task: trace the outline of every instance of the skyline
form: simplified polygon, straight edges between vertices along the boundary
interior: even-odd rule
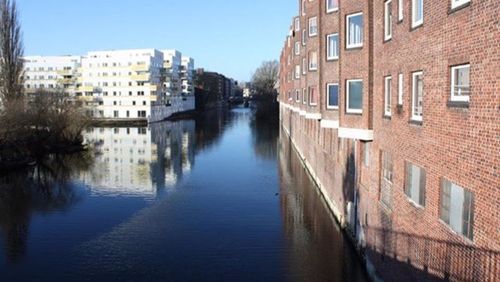
[[[297,9],[297,3],[290,3],[286,0],[241,2],[226,0],[214,0],[209,3],[201,0],[181,1],[168,1],[144,0],[138,5],[136,1],[127,0],[119,1],[120,7],[119,12],[114,11],[117,1],[99,1],[95,0],[64,2],[53,0],[44,1],[26,0],[17,0],[21,22],[26,56],[85,55],[88,51],[103,50],[134,49],[152,48],[159,49],[176,49],[195,59],[196,68],[201,68],[222,73],[239,81],[248,81],[256,68],[265,60],[278,60],[283,43],[282,39]],[[88,15],[92,15],[93,21],[81,20]],[[175,25],[185,19],[187,23]],[[223,16],[227,17],[227,21],[221,20]],[[259,41],[267,43],[254,44]]]

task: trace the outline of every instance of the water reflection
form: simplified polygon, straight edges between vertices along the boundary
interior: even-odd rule
[[[123,128],[90,128],[84,136],[88,143],[93,144],[96,152],[96,160],[94,166],[89,170],[82,172],[81,179],[91,189],[94,194],[113,196],[119,195],[128,196],[155,197],[161,190],[172,189],[191,169],[194,164],[194,147],[195,121],[180,121],[178,122],[166,122],[153,124],[149,127]]]
[[[296,281],[366,281],[367,279],[362,267],[353,249],[344,238],[342,232],[329,211],[323,198],[317,191],[314,183],[304,168],[298,155],[292,148],[289,138],[282,132],[280,140],[279,153],[280,195],[282,215],[284,223],[285,233],[289,242],[291,252],[288,258],[290,266],[290,279]]]
[[[4,240],[4,245],[6,260],[11,263],[17,262],[25,256],[30,222],[33,214],[44,214],[56,211],[62,212],[67,210],[81,199],[80,195],[74,190],[70,180],[77,171],[88,168],[93,161],[91,155],[85,152],[71,155],[52,155],[44,160],[40,160],[36,167],[6,174],[0,176],[0,231]]]

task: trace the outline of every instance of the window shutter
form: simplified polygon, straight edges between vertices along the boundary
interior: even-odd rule
[[[425,206],[425,196],[426,178],[426,173],[425,169],[421,168],[420,169],[420,180],[419,185],[420,183],[419,192],[419,203],[421,206]]]
[[[412,171],[411,166],[409,162],[405,162],[406,175],[405,186],[404,188],[405,192],[406,195],[411,198],[411,187]]]

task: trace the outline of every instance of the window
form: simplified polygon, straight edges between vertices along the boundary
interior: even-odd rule
[[[296,102],[300,102],[300,91],[298,88],[296,91]]]
[[[314,71],[317,70],[318,66],[317,52],[315,51],[311,51],[309,55],[309,69],[310,71]]]
[[[368,167],[370,163],[370,144],[372,144],[368,142],[364,142],[363,145],[363,162],[364,166]]]
[[[392,156],[386,152],[381,152],[382,160],[382,176],[381,185],[380,200],[387,208],[392,209],[392,194],[393,172],[393,163]]]
[[[146,111],[138,111],[138,117],[141,118],[145,118],[146,116]]]
[[[347,18],[346,23],[347,21],[346,30],[347,28],[346,34],[347,38],[346,41],[347,43],[346,48],[353,48],[362,47],[363,45],[363,15],[362,13],[358,13],[356,14],[348,15]]]
[[[295,42],[295,55],[300,55],[300,42]]]
[[[440,199],[440,218],[454,231],[472,240],[473,240],[474,210],[474,193],[470,192],[459,186],[445,179],[442,180]]]
[[[311,37],[316,36],[318,31],[317,26],[317,18],[315,17],[309,19],[309,37]]]
[[[306,36],[306,32],[305,28],[302,32],[302,45],[305,46],[306,44],[307,37]]]
[[[295,18],[295,31],[300,31],[300,18]]]
[[[424,15],[423,14],[423,1],[425,0],[412,0],[412,28],[418,27],[419,26],[423,24],[423,19]]]
[[[118,118],[119,116],[119,112],[118,111],[114,111],[114,118]]]
[[[334,33],[336,34],[331,34],[327,36],[327,60],[333,60],[338,59],[339,55],[338,40],[338,33]]]
[[[307,67],[307,62],[306,58],[303,58],[302,61],[302,71],[303,75],[306,75]]]
[[[403,86],[404,88],[403,81],[403,74],[399,74],[398,77],[398,105],[402,105],[403,103]]]
[[[363,81],[361,80],[347,80],[346,85],[346,99],[347,103],[346,104],[346,112],[349,113],[362,113],[363,95]]]
[[[300,79],[300,65],[296,65],[295,68],[295,79]]]
[[[387,0],[384,5],[384,40],[390,40],[392,37],[392,20],[393,22],[392,13],[392,0]]]
[[[404,16],[404,5],[403,1],[405,0],[398,0],[398,20],[401,21],[403,20]]]
[[[384,116],[391,116],[391,96],[392,92],[391,89],[392,77],[390,76],[386,77],[385,78],[385,85],[384,90],[385,88],[384,111]]]
[[[316,87],[312,86],[310,86],[309,89],[309,94],[308,92],[309,98],[309,105],[314,106],[318,105],[317,104],[317,98]]]
[[[468,102],[470,93],[470,64],[455,66],[451,68],[451,101],[455,101]]]
[[[306,89],[306,88],[303,88],[302,95],[303,104],[307,104],[307,97],[306,92],[307,94]]]
[[[338,0],[326,0],[326,5],[327,13],[330,13],[338,10]]]
[[[469,0],[451,0],[451,8],[454,9],[462,6],[469,3],[471,1]]]
[[[411,119],[417,121],[422,121],[423,119],[423,94],[424,96],[423,89],[423,73],[421,72],[416,72],[412,74],[412,108]]]
[[[339,88],[337,83],[329,83],[331,84],[327,84],[327,109],[338,109],[338,106]]]
[[[302,3],[301,8],[303,17],[305,14],[306,16],[306,0],[303,0]]]
[[[424,169],[414,165],[410,162],[406,162],[405,192],[405,193],[411,201],[420,206],[425,206],[425,195],[426,177],[426,173]]]

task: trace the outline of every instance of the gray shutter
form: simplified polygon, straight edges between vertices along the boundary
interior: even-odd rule
[[[425,169],[421,168],[420,169],[420,178],[419,197],[419,203],[421,206],[425,206],[425,197],[426,177],[426,173]]]

